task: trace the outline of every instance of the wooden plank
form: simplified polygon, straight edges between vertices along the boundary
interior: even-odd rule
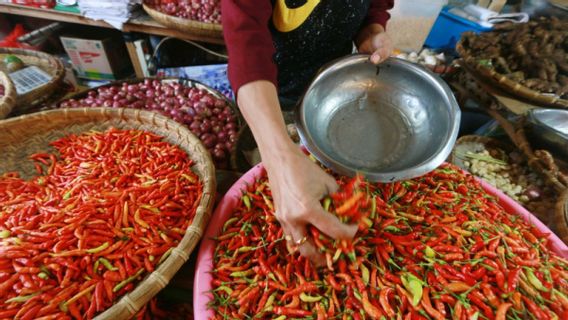
[[[112,26],[103,21],[96,21],[85,17],[79,14],[25,6],[7,3],[0,3],[0,13],[10,14],[64,22],[73,23],[91,26],[109,28],[113,28]],[[124,25],[122,31],[127,32],[138,32],[148,34],[173,37],[181,39],[185,39],[217,44],[223,44],[223,39],[204,36],[170,29],[163,26],[153,20],[149,16],[145,15],[139,18],[133,19]]]

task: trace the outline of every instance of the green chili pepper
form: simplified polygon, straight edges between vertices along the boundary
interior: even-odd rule
[[[232,277],[236,277],[240,278],[249,276],[255,273],[254,272],[252,269],[248,269],[250,270],[242,271],[236,271],[231,273],[230,276]]]
[[[434,258],[436,255],[435,251],[430,247],[428,246],[427,245],[424,252],[425,254],[428,258]]]
[[[101,245],[95,248],[87,249],[86,252],[89,253],[97,253],[102,251],[109,247],[109,243],[107,242],[106,242]]]
[[[336,262],[340,257],[342,252],[341,249],[338,248],[335,253],[332,260],[334,261],[332,262]]]
[[[100,261],[98,260],[96,261],[95,261],[93,269],[93,273],[97,273],[98,268],[100,264]]]
[[[548,290],[536,276],[533,271],[532,269],[528,269],[527,267],[526,272],[527,274],[527,278],[530,284],[536,288],[538,290],[547,292]]]
[[[371,219],[375,219],[376,215],[376,209],[377,207],[376,198],[374,195],[371,199],[371,211],[369,216]]]
[[[118,268],[113,266],[110,261],[102,257],[100,257],[97,261],[97,262],[101,261],[99,262],[109,270],[111,271],[115,271],[119,269]]]
[[[326,197],[323,202],[323,207],[325,211],[329,211],[329,210],[331,203],[331,198],[327,197]]]
[[[413,274],[407,273],[406,275],[402,275],[401,278],[403,284],[406,288],[412,295],[413,296],[412,303],[414,307],[418,306],[422,298],[423,292],[423,282],[415,276]]]
[[[362,279],[364,284],[367,285],[369,284],[369,277],[370,279],[369,269],[363,264],[361,264],[360,269],[361,267],[362,275]]]
[[[263,308],[263,311],[269,311],[271,309],[276,297],[277,292],[273,292],[268,298]]]
[[[471,316],[470,320],[477,320],[479,316],[479,312],[477,311]]]
[[[360,293],[356,290],[354,290],[353,294],[357,300],[358,299],[360,302],[362,299],[362,297]]]
[[[5,303],[23,303],[36,296],[40,293],[38,292],[32,294],[23,296],[19,296],[11,298],[5,301]]]
[[[39,274],[38,272],[38,277],[44,280],[50,279],[49,278],[49,277],[46,273],[42,272],[40,272]]]
[[[282,315],[278,317],[272,320],[284,320],[288,318],[284,315]]]
[[[321,300],[322,298],[322,296],[310,296],[305,293],[302,292],[300,295],[300,300],[304,302],[317,302]]]
[[[0,239],[5,239],[11,236],[9,235],[11,234],[9,230],[3,230],[1,231],[0,232]]]
[[[172,247],[168,249],[161,257],[158,263],[158,265],[160,264],[167,259],[173,250],[173,247]]]
[[[247,246],[242,246],[244,247],[239,247],[237,250],[238,253],[242,253],[252,251],[256,249],[255,247]]]
[[[217,288],[213,291],[223,291],[227,293],[228,295],[232,294],[233,290],[230,288],[226,286],[221,286]]]
[[[141,205],[140,207],[150,211],[154,213],[159,214],[161,211],[157,208],[153,207],[149,205]]]
[[[251,201],[247,194],[243,195],[242,200],[245,205],[246,208],[250,210],[251,208]]]
[[[127,285],[132,282],[137,278],[143,273],[145,269],[143,268],[142,268],[132,276],[126,279],[119,283],[113,288],[113,292],[117,292],[123,288]]]
[[[223,232],[231,225],[235,222],[239,220],[239,217],[234,217],[229,219],[224,223],[223,228]]]

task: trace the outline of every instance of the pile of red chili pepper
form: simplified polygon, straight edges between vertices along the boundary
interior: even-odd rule
[[[214,319],[243,319],[256,318],[287,319],[291,318],[322,319],[568,319],[568,262],[551,251],[546,236],[515,215],[505,212],[496,199],[486,193],[475,179],[452,166],[446,164],[425,176],[408,181],[385,184],[372,184],[364,181],[339,178],[340,192],[322,203],[333,212],[340,211],[339,217],[359,216],[359,230],[353,242],[332,241],[315,227],[310,230],[311,239],[327,258],[327,266],[317,269],[306,259],[287,250],[282,229],[275,218],[270,190],[266,178],[262,178],[248,188],[218,237],[214,257],[211,307],[215,313]]]
[[[198,176],[191,169],[193,162],[183,150],[166,142],[159,136],[143,131],[110,129],[104,132],[93,132],[68,136],[51,143],[60,155],[43,153],[32,155],[38,175],[30,180],[21,179],[15,172],[0,175],[0,318],[33,319],[89,319],[110,307],[122,295],[132,290],[138,282],[164,260],[183,237],[195,214],[202,192],[202,186]]]

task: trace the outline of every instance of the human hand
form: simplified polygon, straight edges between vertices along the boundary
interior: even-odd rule
[[[370,59],[372,63],[377,64],[381,63],[389,57],[393,50],[393,44],[389,36],[387,35],[383,26],[379,24],[370,24],[361,30],[357,36],[356,41],[359,53],[365,53],[371,55]]]
[[[280,159],[264,160],[267,170],[275,206],[275,214],[283,228],[289,248],[293,250],[299,250],[302,255],[308,258],[317,265],[323,265],[325,261],[323,256],[316,248],[313,242],[309,240],[307,226],[311,224],[322,232],[335,239],[352,239],[357,231],[357,226],[344,224],[336,217],[323,209],[319,200],[325,195],[336,191],[338,187],[334,179],[314,163],[295,146],[291,145]]]

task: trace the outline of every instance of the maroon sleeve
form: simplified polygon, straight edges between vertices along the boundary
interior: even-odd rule
[[[228,71],[228,76],[234,92],[237,93],[240,87],[247,83],[258,80],[267,80],[277,85],[277,69],[272,57],[275,51],[269,27],[272,10],[271,0],[222,0],[222,20],[225,43],[229,54]]]
[[[365,23],[365,25],[376,23],[380,24],[386,28],[387,22],[391,15],[386,11],[393,8],[394,4],[394,0],[372,0],[367,16]]]

